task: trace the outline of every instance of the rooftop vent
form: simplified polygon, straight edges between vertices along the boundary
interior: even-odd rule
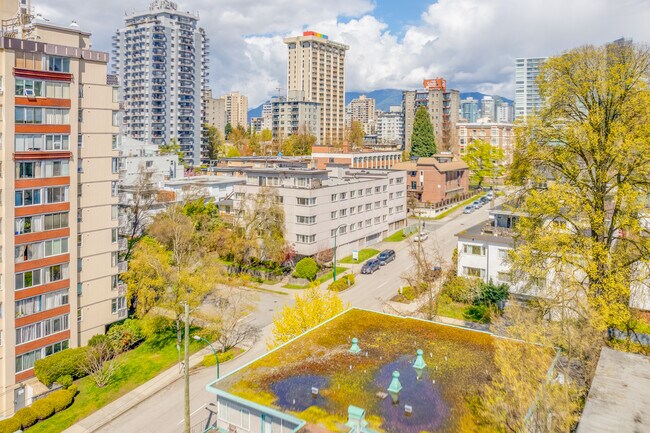
[[[350,353],[355,354],[355,355],[360,353],[361,351],[361,350],[358,344],[358,339],[356,338],[352,338],[352,344],[349,350]]]
[[[399,394],[402,388],[402,386],[399,380],[400,374],[397,370],[392,373],[392,380],[387,390],[391,397],[394,405],[399,402]]]

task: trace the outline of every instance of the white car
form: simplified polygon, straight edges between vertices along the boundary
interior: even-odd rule
[[[421,232],[416,235],[415,235],[413,239],[415,242],[419,242],[424,241],[428,239],[428,233],[424,232]]]

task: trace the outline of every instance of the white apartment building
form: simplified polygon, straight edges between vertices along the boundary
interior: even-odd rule
[[[307,31],[301,36],[285,38],[284,42],[288,47],[287,84],[287,92],[297,91],[302,93],[306,102],[315,102],[321,104],[320,121],[320,132],[319,143],[326,146],[341,144],[344,140],[345,128],[345,56],[349,46],[329,40],[327,36],[311,31]]]
[[[496,112],[496,123],[512,123],[514,120],[514,107],[510,104],[506,102],[502,102],[497,105]]]
[[[2,166],[1,189],[3,193],[0,243],[3,254],[1,262],[0,371],[0,409],[2,418],[31,403],[39,388],[33,369],[35,361],[67,348],[84,345],[92,335],[105,333],[107,325],[126,317],[125,291],[118,278],[125,264],[118,261],[118,254],[123,245],[118,236],[119,104],[115,77],[107,75],[108,53],[91,50],[90,34],[74,23],[64,26],[33,18],[24,1],[6,0],[2,3],[2,30],[0,45],[0,103],[3,115],[0,122]]]
[[[176,3],[168,0],[153,0],[147,12],[133,13],[125,17],[125,26],[117,31],[113,39],[113,69],[119,75],[124,111],[124,133],[130,137],[158,145],[167,144],[174,138],[181,147],[187,163],[197,166],[201,164],[201,145],[205,106],[203,99],[208,77],[208,43],[204,30],[198,27],[199,16],[192,13],[179,11]]]
[[[318,144],[322,134],[321,120],[322,116],[322,104],[315,102],[305,101],[301,92],[290,92],[289,99],[279,98],[272,98],[271,103],[272,110],[271,121],[273,138],[281,142],[296,133],[308,133],[316,137],[316,144]]]
[[[377,117],[377,138],[379,143],[385,145],[402,145],[402,142],[404,134],[404,118],[403,118],[401,106],[391,106],[388,112],[382,112]]]
[[[351,254],[352,250],[359,249],[375,244],[406,225],[407,214],[405,172],[393,170],[374,170],[352,169],[342,166],[334,166],[326,170],[276,167],[252,169],[243,169],[247,183],[235,186],[235,209],[240,209],[242,200],[248,195],[263,192],[265,187],[274,189],[280,198],[285,214],[285,237],[294,247],[298,255],[311,256],[319,252],[333,249],[336,235],[337,253],[340,257]]]
[[[121,187],[127,187],[133,185],[138,179],[141,172],[146,172],[151,174],[151,182],[157,185],[161,184],[164,180],[184,178],[184,168],[176,154],[171,154],[161,155],[157,145],[143,143],[141,141],[126,137],[122,137],[120,147],[123,157],[122,164],[120,168],[120,175]]]
[[[536,80],[539,74],[539,68],[547,59],[547,57],[536,57],[534,58],[520,58],[516,59],[515,81],[515,119],[521,119],[525,120],[527,116],[533,114],[541,108],[542,100]]]

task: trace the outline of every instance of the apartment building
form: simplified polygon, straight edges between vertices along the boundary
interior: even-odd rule
[[[0,236],[3,251],[0,295],[2,299],[0,362],[1,409],[3,418],[31,402],[37,391],[33,368],[35,361],[67,348],[83,345],[94,335],[104,333],[108,324],[126,317],[125,288],[119,283],[118,274],[126,268],[118,260],[118,251],[124,246],[118,239],[118,184],[119,158],[118,91],[115,78],[107,75],[108,54],[90,49],[90,34],[74,23],[64,27],[33,17],[24,3],[15,0],[2,3],[2,31],[0,45],[0,101],[4,113],[0,125],[3,143],[1,187],[3,192],[2,219],[5,225]]]
[[[501,102],[497,105],[496,112],[496,123],[512,123],[514,120],[514,107],[510,104],[506,102]]]
[[[319,142],[323,145],[338,145],[344,141],[345,129],[345,56],[348,49],[347,45],[329,40],[327,36],[311,31],[307,31],[301,36],[285,38],[284,42],[288,47],[287,92],[296,91],[303,93],[305,102],[315,102],[321,104],[320,121],[320,133]]]
[[[406,226],[406,199],[405,176],[404,171],[386,170],[352,169],[345,166],[331,166],[323,170],[298,167],[283,167],[279,165],[266,168],[241,168],[246,180],[245,184],[235,186],[234,210],[241,209],[247,196],[264,193],[266,188],[275,189],[283,206],[285,215],[285,239],[292,244],[299,256],[311,256],[334,248],[335,237],[339,255],[343,257],[355,249],[360,249],[377,243],[397,230]]]
[[[404,132],[404,121],[401,106],[391,106],[388,112],[382,112],[377,115],[377,140],[379,145],[387,146],[400,146],[401,148]]]
[[[481,110],[480,108],[481,117],[488,119],[493,122],[497,121],[496,120],[496,103],[493,97],[485,95],[481,100]]]
[[[346,165],[352,168],[389,169],[402,160],[402,155],[401,151],[373,151],[369,150],[357,151],[352,151],[349,147],[335,148],[320,146],[314,146],[312,150],[311,158],[315,167],[319,169],[324,169],[330,164]]]
[[[540,67],[547,59],[547,57],[533,57],[531,58],[520,58],[516,59],[515,80],[515,119],[520,119],[525,120],[528,116],[533,114],[541,108],[542,103],[542,99],[539,91],[539,87],[536,81],[540,71]]]
[[[183,151],[186,164],[199,166],[201,162],[202,127],[206,108],[203,100],[208,78],[208,42],[204,30],[198,26],[199,17],[195,14],[179,11],[176,3],[168,0],[154,0],[146,12],[135,12],[126,16],[124,28],[118,29],[113,39],[113,70],[119,75],[121,96],[124,105],[123,132],[129,137],[159,145],[166,144],[173,140],[177,141]]]
[[[120,188],[133,186],[139,179],[142,174],[147,174],[150,182],[155,185],[160,186],[161,182],[165,180],[184,178],[184,168],[176,154],[160,154],[158,146],[141,142],[127,137],[122,137],[120,145],[121,153],[123,157],[120,169]]]
[[[407,194],[419,202],[431,205],[439,205],[466,196],[469,190],[469,169],[466,163],[453,155],[454,154],[438,154],[428,158],[420,158],[415,161],[402,162],[393,166],[394,169],[406,171]]]
[[[467,146],[474,140],[483,140],[504,151],[505,159],[506,164],[512,162],[515,145],[515,138],[514,125],[509,123],[478,122],[476,123],[459,123],[456,125],[457,131],[458,143],[457,147],[461,155],[465,154]]]
[[[224,98],[213,98],[212,90],[208,89],[204,94],[205,112],[205,122],[206,124],[215,128],[223,135],[225,132],[225,128],[227,123],[226,102]]]
[[[361,124],[365,135],[372,135],[376,133],[377,125],[376,126],[377,121],[375,105],[375,99],[366,97],[365,95],[360,95],[359,98],[353,99],[350,103],[350,119],[353,123],[355,121]]]
[[[461,112],[460,117],[465,121],[474,123],[478,120],[479,116],[479,101],[473,97],[469,97],[460,101],[460,106]]]
[[[322,104],[317,102],[309,101],[304,100],[303,92],[293,91],[289,93],[289,98],[272,98],[271,103],[271,116],[272,134],[274,139],[281,142],[296,133],[308,133],[316,137],[316,143],[318,144],[322,136],[322,127],[321,123],[322,115]]]
[[[248,97],[239,93],[241,92],[230,92],[221,97],[225,100],[226,123],[231,125],[234,128],[240,126],[247,129],[248,123]]]
[[[435,136],[438,151],[450,151],[457,153],[456,145],[457,141],[456,126],[459,120],[460,100],[460,94],[458,90],[447,90],[445,79],[424,80],[424,90],[403,91],[402,107],[404,115],[404,141],[406,150],[410,150],[415,113],[420,106],[425,106],[429,113]]]

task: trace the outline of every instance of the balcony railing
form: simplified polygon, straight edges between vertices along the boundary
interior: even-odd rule
[[[122,261],[118,262],[118,272],[121,273],[127,272],[128,268],[128,262],[126,261]]]

